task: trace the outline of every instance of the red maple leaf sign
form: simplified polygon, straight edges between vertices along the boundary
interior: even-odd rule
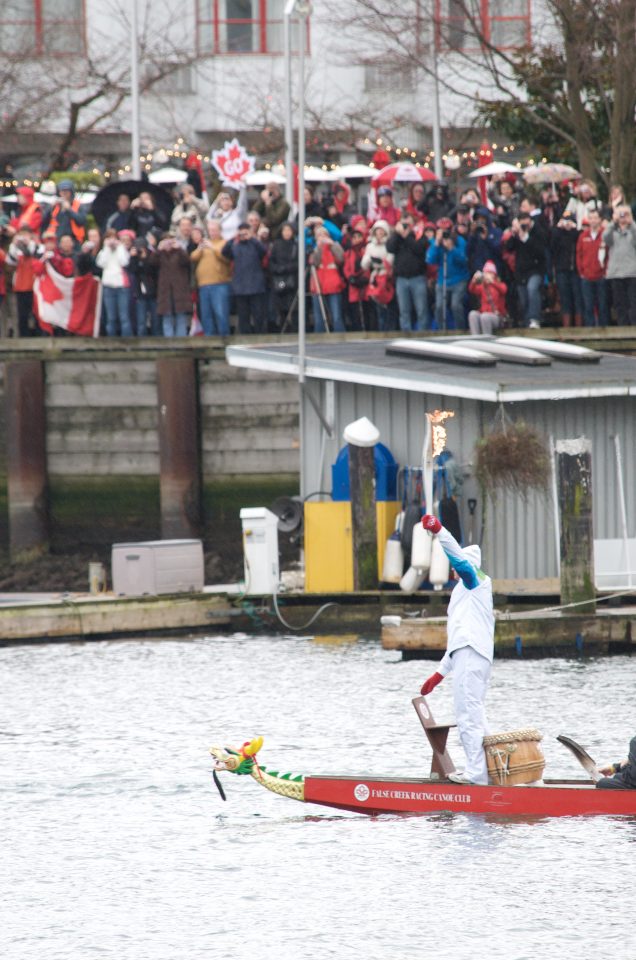
[[[39,285],[39,290],[42,300],[47,303],[52,304],[64,298],[63,294],[59,289],[47,271],[45,271],[40,280]]]
[[[230,184],[237,184],[243,182],[247,174],[254,170],[254,158],[248,155],[244,147],[238,142],[237,138],[233,138],[230,142],[226,141],[223,150],[212,152],[212,164],[217,171],[223,183]]]

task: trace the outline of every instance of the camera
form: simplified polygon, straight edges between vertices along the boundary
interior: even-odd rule
[[[447,240],[451,238],[451,231],[447,229],[442,231],[442,239]]]

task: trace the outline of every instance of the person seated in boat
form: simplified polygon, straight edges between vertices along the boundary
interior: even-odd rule
[[[599,769],[605,776],[596,783],[596,787],[602,789],[636,789],[636,735],[631,741],[629,747],[629,755],[627,759],[614,763]]]
[[[422,519],[422,524],[432,535],[437,536],[452,566],[460,579],[452,592],[447,614],[447,650],[436,671],[426,680],[421,689],[422,695],[428,695],[452,670],[455,713],[459,737],[466,756],[465,772],[450,774],[450,780],[461,783],[488,784],[488,774],[483,739],[489,732],[484,705],[490,677],[494,652],[494,619],[492,581],[480,568],[482,550],[476,545],[462,547],[436,517],[427,514]]]

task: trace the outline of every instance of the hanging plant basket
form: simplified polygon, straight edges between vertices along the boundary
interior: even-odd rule
[[[498,492],[513,492],[525,497],[532,491],[543,492],[547,490],[550,478],[550,456],[546,438],[534,428],[521,420],[513,422],[501,411],[498,421],[491,432],[478,440],[475,448],[476,466],[476,476],[483,490],[493,497]]]

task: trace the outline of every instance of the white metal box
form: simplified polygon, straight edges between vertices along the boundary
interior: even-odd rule
[[[278,517],[266,508],[242,508],[240,514],[243,536],[245,591],[247,594],[268,595],[278,591],[280,577],[279,568],[278,537]]]
[[[633,587],[636,583],[636,539],[594,539],[594,546],[595,585],[598,590],[619,590]]]
[[[202,541],[194,540],[168,540],[112,544],[111,567],[113,590],[115,594],[126,596],[156,595],[183,592],[200,592],[204,585],[204,562]]]

